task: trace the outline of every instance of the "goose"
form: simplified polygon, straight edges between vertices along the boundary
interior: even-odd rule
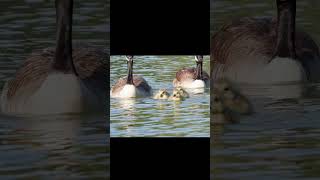
[[[169,100],[178,101],[182,101],[186,99],[181,95],[179,91],[173,91],[173,93],[169,98]]]
[[[232,86],[230,82],[226,79],[219,79],[214,82],[213,94],[215,95],[211,98],[219,97],[223,102],[224,106],[231,110],[232,111],[241,114],[247,115],[252,113],[252,106],[248,99]]]
[[[278,84],[310,81],[315,82],[320,80],[320,71],[319,50],[317,45],[313,39],[306,33],[298,30],[296,31],[295,23],[296,9],[296,2],[293,0],[276,0],[277,8],[277,18],[242,18],[226,24],[218,31],[213,36],[211,40],[211,59],[214,63],[214,67],[211,73],[212,80],[219,78],[226,77],[233,81],[240,83],[259,84]]]
[[[189,97],[189,93],[181,87],[180,86],[175,88],[174,87],[173,93],[179,92],[181,96],[182,95],[184,98],[188,98]]]
[[[72,48],[72,28],[73,0],[55,0],[56,13],[57,31],[56,48],[48,48],[35,52],[28,57],[22,66],[16,73],[14,78],[6,82],[1,94],[1,112],[8,114],[49,114],[72,113],[77,113],[89,111],[99,111],[104,112],[106,108],[106,93],[107,89],[104,84],[107,78],[107,64],[109,56],[104,49],[86,47]]]
[[[122,98],[126,98],[143,97],[152,95],[152,89],[147,82],[142,76],[134,75],[133,74],[133,57],[132,55],[128,55],[126,56],[128,68],[128,75],[122,78],[120,78],[112,88],[110,92],[111,97]]]
[[[173,81],[173,85],[174,87],[191,88],[201,88],[208,87],[209,85],[209,78],[208,74],[204,71],[202,70],[203,60],[203,56],[199,55],[197,55],[196,57],[195,55],[196,66],[197,64],[196,68],[184,68],[178,71],[174,80]]]
[[[154,99],[167,99],[171,96],[170,95],[167,91],[166,89],[160,89],[157,94],[154,95]]]
[[[213,102],[211,108],[211,120],[210,124],[214,125],[230,123],[234,122],[231,115],[227,112],[225,107],[218,95],[214,95],[212,96]]]

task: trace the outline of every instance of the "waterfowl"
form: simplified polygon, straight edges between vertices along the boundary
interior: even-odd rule
[[[169,100],[180,101],[185,100],[185,98],[181,95],[179,91],[173,91],[172,95],[169,97]]]
[[[3,113],[16,114],[41,114],[64,113],[75,113],[89,111],[98,111],[105,112],[106,95],[107,87],[104,85],[107,78],[107,62],[109,57],[105,50],[87,47],[75,48],[72,47],[72,22],[73,0],[55,0],[56,11],[57,33],[56,48],[48,48],[38,52],[33,53],[25,62],[20,69],[16,72],[15,77],[7,82],[4,87],[1,96],[1,110]]]
[[[318,47],[316,43],[307,33],[297,30],[295,26],[296,4],[295,0],[276,0],[277,6],[277,18],[242,18],[226,24],[217,32],[213,36],[211,40],[211,59],[214,63],[214,67],[211,76],[213,80],[222,77],[226,77],[233,81],[241,83],[262,84],[274,84],[292,82],[319,81],[320,77],[320,59]]]
[[[209,86],[209,78],[208,74],[204,71],[202,70],[203,62],[203,56],[199,55],[197,55],[196,57],[195,55],[196,66],[197,64],[196,68],[184,68],[178,71],[174,80],[173,81],[173,85],[174,87],[191,88],[203,88]]]
[[[152,89],[147,82],[142,76],[134,75],[133,74],[133,56],[126,56],[128,68],[128,73],[126,77],[120,78],[112,88],[110,92],[111,97],[125,98],[142,97],[148,96],[152,95]]]
[[[174,87],[173,93],[177,92],[182,96],[185,98],[188,98],[189,97],[189,93],[181,87],[176,87],[175,89]]]
[[[233,122],[233,120],[230,114],[227,112],[225,107],[221,100],[218,96],[214,95],[211,97],[213,98],[213,102],[211,108],[211,124],[224,124]]]
[[[167,91],[166,89],[160,89],[157,94],[154,95],[154,99],[168,99],[170,95]]]
[[[252,107],[248,99],[237,90],[233,87],[229,81],[225,79],[219,79],[214,82],[213,94],[217,95],[212,97],[219,97],[223,102],[224,106],[231,110],[232,111],[241,114],[250,114],[252,111]]]

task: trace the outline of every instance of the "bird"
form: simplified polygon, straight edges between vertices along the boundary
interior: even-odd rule
[[[213,102],[211,108],[211,119],[210,124],[215,125],[222,124],[233,123],[234,121],[231,114],[229,113],[228,112],[220,98],[215,94],[213,94],[211,98],[212,98]]]
[[[5,84],[1,94],[1,112],[8,114],[49,114],[72,113],[78,113],[95,111],[100,112],[105,112],[106,106],[106,93],[107,89],[105,83],[107,79],[109,55],[104,48],[95,48],[90,46],[73,48],[72,41],[72,30],[73,0],[55,0],[56,14],[57,32],[56,43],[56,47],[39,50],[31,54],[17,71],[14,77],[7,82]]]
[[[161,89],[158,91],[159,92],[155,94],[153,98],[156,99],[168,99],[170,96],[170,94],[168,93],[166,89]]]
[[[110,93],[111,97],[118,98],[129,98],[142,97],[151,96],[152,94],[152,89],[147,82],[142,76],[137,75],[133,75],[133,55],[127,55],[126,58],[127,60],[128,72],[127,76],[121,78],[115,83],[111,89]]]
[[[233,86],[232,85],[230,81],[226,79],[218,79],[214,82],[213,89],[213,94],[212,98],[216,98],[218,97],[223,103],[226,108],[233,112],[244,115],[248,115],[252,113],[253,109],[251,104],[249,100],[243,95]]]
[[[201,55],[197,55],[196,57],[195,55],[196,66],[197,64],[196,68],[184,68],[176,72],[176,76],[173,81],[173,85],[174,87],[191,88],[204,88],[209,86],[209,76],[206,72],[202,70],[203,62],[203,56]]]
[[[189,97],[189,93],[181,87],[176,87],[175,89],[174,87],[173,93],[178,92],[185,98],[188,98]]]
[[[211,80],[226,77],[233,81],[238,83],[261,84],[279,84],[295,82],[318,82],[320,79],[320,61],[319,50],[317,45],[310,35],[296,28],[295,24],[296,12],[296,1],[292,0],[276,0],[277,8],[277,18],[266,18],[246,17],[235,20],[229,23],[224,24],[221,29],[214,33],[211,40],[211,60],[214,64],[211,74]]]
[[[186,99],[182,96],[184,95],[181,95],[179,91],[173,91],[172,95],[169,97],[169,100],[178,101],[182,101]]]

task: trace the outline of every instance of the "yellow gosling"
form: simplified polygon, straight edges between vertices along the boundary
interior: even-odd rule
[[[156,99],[168,99],[170,95],[167,91],[166,89],[161,89],[156,93],[158,94],[155,94],[153,98]]]

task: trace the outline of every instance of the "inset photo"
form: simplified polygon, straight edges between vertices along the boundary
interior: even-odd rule
[[[196,55],[192,56],[144,56],[125,55],[121,56],[111,56],[110,61],[110,128],[111,137],[210,137],[210,105],[209,101],[210,97],[210,79],[208,74],[210,71],[209,56]]]

